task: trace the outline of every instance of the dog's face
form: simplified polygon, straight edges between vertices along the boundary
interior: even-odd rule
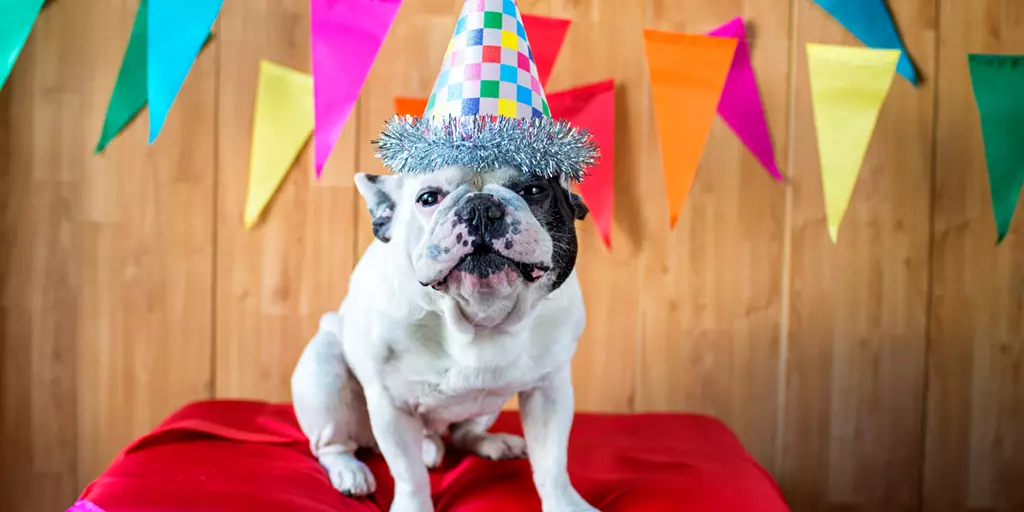
[[[450,167],[431,173],[419,175],[357,175],[355,181],[371,212],[375,236],[409,255],[418,282],[470,305],[523,296],[541,297],[558,288],[570,274],[575,264],[577,243],[574,221],[585,217],[587,209],[579,197],[570,193],[559,179],[530,176],[509,168],[478,173],[464,168]]]

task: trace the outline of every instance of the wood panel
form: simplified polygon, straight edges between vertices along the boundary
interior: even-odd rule
[[[1019,207],[1010,233],[999,247],[995,245],[996,238],[981,131],[967,64],[966,53],[1021,53],[1024,49],[1024,6],[1018,0],[989,0],[967,3],[951,0],[940,0],[941,41],[939,67],[942,78],[938,85],[937,140],[937,168],[935,193],[934,262],[925,463],[925,509],[931,511],[1007,511],[1024,509],[1024,407],[1024,208]]]
[[[9,142],[4,171],[9,176],[4,228],[3,305],[5,358],[4,443],[8,445],[0,510],[59,510],[71,503],[83,485],[103,470],[117,451],[186,401],[211,396],[212,303],[213,83],[217,51],[208,49],[198,60],[182,90],[161,137],[151,148],[146,145],[147,122],[139,120],[100,157],[92,154],[137,6],[111,0],[102,2],[61,2],[44,9],[10,83]]]
[[[547,92],[609,78],[617,80],[616,201],[612,250],[604,249],[590,220],[580,223],[580,267],[589,322],[574,365],[578,409],[623,412],[664,410],[713,413],[735,430],[748,449],[777,476],[794,510],[1016,511],[1024,507],[1019,475],[1024,474],[1024,240],[1020,209],[1010,237],[996,248],[981,136],[966,66],[966,52],[1020,52],[1024,46],[1024,4],[1016,0],[890,0],[889,5],[926,83],[918,90],[896,77],[836,246],[827,237],[805,54],[806,42],[859,43],[809,0],[644,0],[518,0],[522,11],[574,20]],[[322,179],[315,179],[310,144],[257,227],[246,233],[242,223],[259,59],[309,71],[308,2],[226,2],[212,44],[199,57],[156,144],[146,145],[147,121],[140,118],[100,157],[92,153],[138,2],[98,1],[55,2],[44,11],[0,100],[0,511],[62,510],[120,448],[184,402],[210,396],[288,400],[291,369],[322,312],[336,307],[344,295],[351,266],[372,238],[367,212],[352,183],[353,171],[382,172],[370,142],[391,112],[394,95],[428,95],[462,0],[405,1]],[[725,125],[716,120],[679,225],[670,232],[641,35],[642,27],[701,33],[737,15],[748,17],[754,63],[786,184],[774,184]]]
[[[289,378],[301,351],[318,326],[320,314],[338,307],[347,289],[347,279],[353,264],[355,191],[351,176],[356,153],[355,144],[358,112],[354,112],[318,181],[314,174],[311,140],[256,227],[246,233],[241,220],[247,185],[253,110],[260,58],[309,72],[309,35],[308,2],[264,1],[226,2],[220,17],[219,39],[222,55],[217,92],[218,154],[217,189],[216,392],[217,397],[246,397],[283,401],[290,400]]]
[[[0,314],[2,365],[0,373],[3,457],[0,461],[0,510],[56,510],[75,495],[78,465],[75,381],[77,377],[76,346],[78,299],[75,293],[77,240],[68,225],[77,221],[78,198],[74,192],[80,174],[59,165],[64,148],[50,153],[39,136],[60,126],[60,121],[81,122],[62,117],[62,107],[74,107],[76,87],[71,81],[82,76],[80,69],[46,66],[41,55],[69,55],[68,41],[57,35],[72,28],[68,19],[51,9],[40,18],[3,92],[7,105],[5,152],[1,156],[5,205],[0,238],[3,242],[0,272]],[[68,135],[59,129],[55,136]]]
[[[774,182],[724,123],[716,119],[695,180],[676,228],[670,231],[653,118],[647,126],[647,148],[640,172],[635,173],[646,201],[640,214],[643,251],[639,284],[641,317],[637,405],[640,410],[688,410],[719,416],[736,431],[746,446],[762,463],[772,467],[774,458],[781,302],[780,277],[782,267],[785,187]],[[784,0],[761,1],[723,0],[712,6],[696,0],[682,2],[654,0],[650,4],[646,27],[702,34],[740,14],[751,21],[752,54],[781,164],[785,156],[789,37],[788,1]]]
[[[928,276],[930,196],[934,86],[935,0],[893,0],[890,4],[905,41],[925,80],[918,90],[897,75],[885,103],[836,245],[830,242],[826,225],[806,61],[805,42],[856,45],[857,41],[821,9],[807,1],[795,2],[796,75],[793,132],[791,142],[793,191],[791,304],[781,466],[778,474],[795,510],[915,510],[919,504],[922,404],[924,377]]]

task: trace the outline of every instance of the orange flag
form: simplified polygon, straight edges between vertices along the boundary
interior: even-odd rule
[[[654,113],[662,157],[662,164],[670,217],[670,228],[675,226],[692,183],[717,109],[737,45],[737,39],[678,33],[645,29],[644,34],[646,54],[651,85]]]
[[[422,116],[426,108],[428,102],[427,98],[394,97],[394,101],[395,113],[400,116],[410,115],[417,117]]]

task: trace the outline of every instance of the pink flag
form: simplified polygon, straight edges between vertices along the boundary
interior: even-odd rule
[[[316,172],[318,179],[332,149],[340,136],[378,52],[401,4],[401,0],[310,0],[310,24],[312,71],[314,86],[315,119],[314,136]]]
[[[610,247],[610,234],[613,216],[614,196],[615,130],[615,87],[613,79],[548,94],[548,100],[553,119],[566,119],[574,126],[584,128],[591,132],[600,150],[600,160],[596,165],[589,169],[586,177],[578,187],[606,246]]]
[[[783,180],[776,163],[773,146],[755,76],[752,67],[746,33],[742,18],[737,17],[707,34],[711,36],[739,39],[736,50],[718,107],[718,113],[766,170],[777,180]]]

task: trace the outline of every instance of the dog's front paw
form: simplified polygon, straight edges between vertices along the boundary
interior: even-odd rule
[[[423,495],[419,493],[403,492],[397,489],[390,507],[389,512],[433,512],[433,505],[429,497],[429,493]]]
[[[520,436],[501,433],[490,433],[473,436],[464,440],[458,448],[492,460],[499,460],[525,458],[527,454],[526,441]]]
[[[425,435],[423,442],[423,460],[426,466],[431,469],[436,468],[440,465],[443,459],[445,451],[444,441],[439,436],[433,435]]]
[[[373,474],[367,466],[352,455],[346,454],[324,454],[319,457],[320,464],[327,470],[332,486],[347,496],[365,496],[375,491],[376,484]]]
[[[558,500],[547,500],[542,505],[542,512],[601,512],[589,504],[578,495],[575,494]]]

